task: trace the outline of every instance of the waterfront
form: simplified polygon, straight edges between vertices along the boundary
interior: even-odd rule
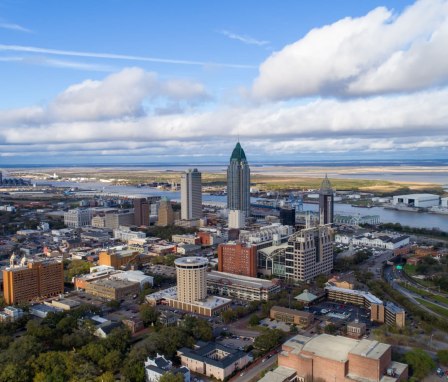
[[[412,227],[425,228],[437,228],[448,233],[448,215],[440,215],[434,214],[392,210],[381,207],[364,208],[354,207],[349,204],[335,203],[335,213],[339,214],[360,215],[379,215],[382,223],[398,223]],[[49,184],[59,187],[77,187],[82,189],[95,190],[100,191],[105,194],[112,194],[130,197],[165,196],[174,201],[180,201],[180,192],[176,191],[165,191],[147,187],[123,186],[110,185],[106,183],[88,182],[84,183],[68,182],[43,181],[38,184]],[[226,196],[222,196],[203,194],[203,202],[221,203],[224,206],[226,202]],[[304,203],[304,210],[317,212],[318,208],[318,204],[312,204]],[[253,201],[257,200],[252,197]]]

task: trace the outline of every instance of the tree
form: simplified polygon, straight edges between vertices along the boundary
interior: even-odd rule
[[[437,356],[440,363],[445,366],[448,366],[448,350],[440,350],[437,352]]]
[[[252,326],[256,326],[259,325],[260,321],[260,317],[256,314],[255,314],[251,315],[251,316],[249,320],[249,324]]]
[[[423,379],[431,370],[435,368],[435,363],[427,353],[423,350],[418,348],[410,351],[405,354],[405,361],[409,366],[412,372],[412,376],[418,380]]]
[[[260,335],[256,337],[253,345],[255,349],[263,353],[268,351],[279,345],[282,341],[284,336],[283,332],[277,329],[268,329]]]
[[[328,280],[328,276],[321,274],[317,276],[316,275],[315,281],[316,285],[320,288],[324,288],[325,285]]]
[[[143,303],[145,304],[140,305],[139,310],[139,314],[142,321],[145,326],[146,327],[156,323],[158,319],[159,313],[156,309],[156,308],[148,304]]]
[[[223,311],[221,314],[222,319],[225,324],[229,323],[236,319],[236,314],[234,310],[230,309]]]
[[[183,375],[180,373],[173,374],[172,372],[168,372],[164,374],[159,378],[159,382],[183,382],[184,380]]]

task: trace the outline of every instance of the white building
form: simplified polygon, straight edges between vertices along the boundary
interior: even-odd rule
[[[439,206],[440,200],[439,195],[431,194],[411,194],[409,195],[399,195],[393,197],[393,205],[404,205],[410,207],[415,207],[426,208],[435,206]]]
[[[93,211],[90,209],[81,209],[77,208],[68,211],[64,213],[64,224],[68,227],[73,228],[77,228],[90,225],[93,215]]]
[[[130,240],[137,239],[142,239],[146,238],[146,234],[144,232],[136,231],[131,231],[130,227],[121,226],[117,229],[114,229],[114,239],[116,239],[120,240],[124,242],[129,242]]]
[[[379,233],[365,233],[367,234],[351,237],[347,235],[335,235],[335,242],[338,243],[346,244],[346,245],[350,244],[369,247],[374,248],[380,248],[392,250],[408,245],[409,245],[410,240],[409,236],[395,236],[387,235]]]
[[[293,233],[293,229],[291,226],[283,225],[279,223],[275,223],[268,226],[262,227],[255,231],[245,231],[240,233],[239,240],[242,242],[254,244],[270,241],[277,237],[281,242],[281,239],[289,236]]]
[[[181,182],[181,220],[187,220],[198,219],[202,217],[202,188],[201,173],[196,169],[192,170],[190,169],[182,175]]]
[[[443,197],[445,198],[441,198],[441,207],[446,208],[448,208],[448,197]]]
[[[152,286],[154,282],[154,278],[151,276],[146,275],[141,271],[116,271],[110,275],[110,279],[115,279],[126,280],[132,282],[136,282],[140,283],[140,287],[143,289],[145,285],[150,285]]]
[[[228,228],[231,229],[240,229],[245,227],[245,212],[241,210],[231,210],[229,211],[228,220]]]
[[[167,360],[164,356],[157,353],[156,357],[152,360],[149,356],[144,364],[145,368],[146,382],[158,382],[163,375],[168,372],[175,374],[182,373],[184,380],[184,382],[190,382],[190,371],[187,367],[183,366],[177,369],[173,369],[171,361]]]

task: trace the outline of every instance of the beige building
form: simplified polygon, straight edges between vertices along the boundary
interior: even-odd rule
[[[140,283],[125,280],[111,279],[102,279],[85,284],[85,289],[86,293],[96,296],[101,297],[112,300],[119,300],[138,293],[140,292]]]
[[[207,270],[208,260],[200,257],[183,257],[175,260],[176,271],[177,275],[177,297],[178,301],[188,303],[204,300],[207,296]]]
[[[113,229],[117,229],[121,226],[130,226],[134,225],[134,211],[132,210],[125,210],[121,211],[108,213],[105,216],[105,227],[108,228]]]
[[[292,235],[288,240],[288,245],[285,252],[285,274],[286,278],[296,281],[310,281],[320,274],[329,274],[333,267],[333,245],[331,224],[301,230]]]
[[[181,182],[181,220],[187,220],[198,219],[202,217],[202,192],[201,173],[196,169],[190,169],[183,174],[182,173]]]
[[[175,217],[174,219],[174,214],[171,203],[167,198],[163,198],[160,202],[158,213],[158,218],[157,225],[163,227],[167,226],[175,224],[174,223]]]
[[[302,328],[306,328],[312,324],[314,320],[314,315],[311,313],[282,307],[278,306],[273,306],[270,311],[270,318],[279,321],[287,323],[296,325]]]

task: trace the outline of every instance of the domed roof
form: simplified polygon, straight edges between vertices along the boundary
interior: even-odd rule
[[[239,142],[238,141],[233,151],[231,156],[230,161],[235,160],[240,162],[244,160],[245,161],[247,161],[245,153]]]
[[[321,192],[333,192],[332,186],[326,174],[324,179],[321,184],[320,191]]]

